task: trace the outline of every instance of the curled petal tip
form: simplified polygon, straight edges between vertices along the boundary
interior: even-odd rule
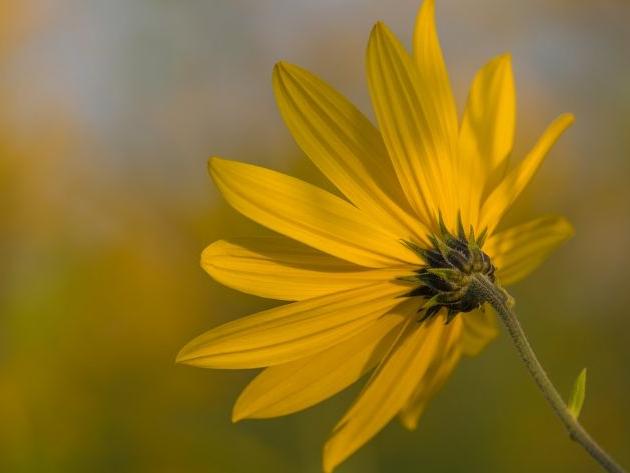
[[[327,444],[324,448],[324,451],[322,465],[322,469],[324,473],[333,473],[334,470],[338,464],[337,462],[333,462],[333,461],[330,456],[331,455],[327,453]]]
[[[232,423],[236,423],[246,418],[248,416],[245,414],[239,409],[235,406],[232,412],[231,419]]]
[[[175,361],[176,364],[188,364],[186,363],[189,358],[189,354],[186,353],[186,347],[185,347],[180,350],[176,356]]]
[[[273,71],[275,73],[281,73],[286,71],[287,67],[289,65],[286,61],[282,60],[280,60],[274,64]]]
[[[573,124],[575,120],[575,116],[573,113],[567,112],[562,114],[557,118],[557,121],[562,123],[565,128]]]
[[[374,25],[371,32],[372,35],[381,34],[382,34],[387,30],[387,26],[385,24],[382,20],[378,20]]]
[[[194,366],[198,366],[195,362],[199,357],[200,354],[198,349],[193,342],[195,342],[195,338],[193,340],[182,347],[178,353],[175,360],[176,364],[184,364]]]
[[[216,156],[212,156],[208,158],[207,165],[208,171],[211,173],[215,168],[216,170],[217,165],[220,165],[221,161],[226,161]]]
[[[501,62],[508,66],[511,65],[512,61],[512,53],[506,51],[496,57],[496,60]]]

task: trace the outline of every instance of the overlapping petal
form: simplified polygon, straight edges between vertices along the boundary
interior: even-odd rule
[[[281,236],[271,237],[238,238],[214,242],[203,251],[201,259],[202,267],[217,281],[234,289],[261,297],[280,300],[295,301],[307,299],[381,281],[393,280],[408,273],[410,267],[397,267],[377,269],[368,269],[334,257],[290,239]]]
[[[560,136],[575,120],[572,114],[563,114],[551,123],[531,151],[516,168],[511,171],[492,192],[483,204],[481,212],[481,223],[480,228],[488,228],[490,235],[502,217],[527,185],[538,169],[547,153]]]
[[[401,244],[395,235],[381,228],[377,222],[346,201],[319,188],[295,178],[261,167],[212,157],[209,164],[211,174],[222,194],[231,205],[247,217],[271,229],[331,255],[367,267],[385,267],[418,260],[414,253]]]
[[[450,148],[448,140],[444,137],[438,122],[431,122],[424,105],[420,88],[422,81],[416,66],[404,48],[389,29],[380,22],[373,29],[368,45],[367,58],[367,75],[373,107],[387,148],[403,190],[422,221],[430,224],[435,222],[439,211],[449,218],[456,215]]]
[[[233,421],[245,418],[263,418],[281,416],[307,408],[324,400],[349,386],[374,367],[389,350],[405,319],[399,314],[394,313],[386,315],[375,321],[368,327],[351,338],[317,354],[288,363],[267,368],[255,378],[245,389],[237,401],[233,413]]]
[[[505,54],[493,59],[476,74],[468,98],[459,137],[460,163],[462,172],[459,177],[460,202],[462,203],[462,214],[465,224],[477,226],[478,213],[484,188],[488,185],[495,186],[497,182],[497,176],[503,177],[508,157],[512,149],[514,140],[516,105],[514,81],[510,56]]]
[[[256,368],[277,365],[315,354],[354,335],[400,303],[398,297],[409,288],[394,282],[381,282],[328,295],[284,305],[232,321],[209,331],[192,340],[181,350],[177,358],[178,362],[205,368],[234,369]]]
[[[295,65],[282,62],[274,67],[273,82],[277,104],[288,128],[301,148],[330,181],[354,204],[401,238],[408,239],[412,236],[424,238],[426,231],[417,219],[411,218],[411,211],[403,194],[379,132],[359,110],[331,87],[309,72]]]
[[[545,216],[510,228],[494,235],[487,241],[487,250],[497,268],[497,276],[502,285],[512,284],[522,279],[539,266],[549,255],[555,249],[574,234],[573,226],[564,218],[556,216]]]
[[[410,318],[404,333],[356,401],[335,428],[331,437],[327,442],[324,449],[324,471],[330,472],[383,428],[400,410],[407,403],[419,380],[423,377],[433,360],[446,326],[442,317],[436,317],[422,324],[418,324],[414,319]]]
[[[425,0],[422,4],[417,17],[413,38],[413,52],[419,74],[419,89],[421,101],[429,122],[434,124],[435,131],[443,145],[450,150],[450,157],[455,160],[458,129],[458,123],[456,107],[446,66],[443,57],[435,22],[435,0]]]
[[[460,339],[462,334],[463,324],[462,318],[468,314],[461,314],[445,328],[432,362],[424,376],[420,380],[413,394],[399,413],[399,418],[401,422],[408,430],[416,430],[420,418],[429,402],[442,388],[457,365],[461,355],[461,348]]]

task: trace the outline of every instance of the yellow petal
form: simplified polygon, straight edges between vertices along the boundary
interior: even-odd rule
[[[286,175],[257,166],[212,157],[209,164],[211,175],[225,198],[234,208],[249,218],[271,229],[329,254],[366,267],[385,267],[400,264],[406,261],[418,262],[418,257],[398,241],[396,236],[380,228],[377,222],[346,201],[317,187]]]
[[[503,163],[512,150],[514,138],[516,101],[514,80],[510,54],[503,54],[491,60],[482,68],[478,72],[474,80],[469,94],[461,129],[461,139],[471,143],[471,148],[476,152],[479,165],[489,171],[494,170]]]
[[[297,143],[328,179],[353,203],[360,209],[371,215],[400,238],[408,239],[412,236],[424,238],[426,231],[418,221],[410,216],[411,211],[402,192],[379,132],[360,111],[327,84],[309,72],[297,66],[282,62],[274,67],[273,82],[277,104],[286,123]]]
[[[429,122],[434,122],[435,129],[444,145],[450,148],[451,158],[455,158],[455,148],[458,131],[458,121],[455,103],[435,24],[435,0],[424,0],[417,17],[413,38],[413,46],[414,56],[418,69],[420,81],[419,86],[420,97]]]
[[[274,237],[241,238],[214,242],[203,251],[201,259],[202,267],[218,282],[239,291],[267,298],[291,301],[303,300],[381,281],[393,280],[412,271],[412,267],[374,269],[370,270],[326,254],[290,239],[278,236]]]
[[[324,470],[329,473],[337,466],[368,441],[386,425],[407,402],[418,382],[422,378],[432,361],[445,326],[443,317],[436,317],[427,322],[420,324],[411,316],[406,328],[406,332],[375,374],[353,405],[335,428],[331,437],[327,442],[324,449]]]
[[[477,356],[491,341],[495,339],[499,332],[497,326],[496,315],[494,311],[490,306],[486,304],[483,309],[476,310],[465,314],[461,314],[463,325],[462,335],[460,339],[460,344],[462,353],[468,356]]]
[[[256,368],[281,364],[315,354],[348,338],[400,303],[399,296],[409,289],[405,286],[391,282],[381,282],[332,294],[280,306],[224,324],[201,335],[189,342],[179,353],[177,362],[205,368],[234,369]]]
[[[324,400],[349,386],[374,367],[388,351],[399,331],[404,319],[400,314],[388,314],[373,322],[370,326],[351,338],[317,354],[288,363],[267,368],[246,387],[237,401],[233,413],[233,421],[245,418],[266,418],[286,415],[307,408]]]
[[[420,89],[421,80],[416,66],[395,36],[382,23],[378,23],[374,28],[370,37],[367,54],[367,70],[369,87],[373,105],[385,143],[402,187],[410,202],[423,222],[428,225],[435,224],[439,210],[447,218],[454,214],[453,185],[450,148],[437,122],[433,122],[423,106]]]
[[[512,284],[522,279],[539,266],[555,248],[575,234],[572,226],[564,217],[546,216],[510,228],[494,235],[486,242],[486,248],[497,270],[497,276],[502,285]]]
[[[466,207],[462,211],[465,224],[477,225],[478,211],[485,184],[496,186],[496,175],[503,175],[505,165],[513,146],[515,123],[515,89],[510,56],[506,54],[493,59],[478,72],[473,82],[469,95],[460,132],[460,155],[462,171],[460,178],[461,203]]]
[[[502,217],[530,181],[542,162],[547,153],[562,133],[569,126],[573,123],[574,117],[570,114],[563,114],[555,120],[545,131],[530,153],[525,157],[521,163],[508,174],[489,196],[483,205],[481,215],[481,228],[488,228],[490,235]]]
[[[398,417],[403,425],[410,430],[415,430],[421,416],[429,402],[442,388],[457,365],[461,355],[460,340],[463,326],[462,317],[468,314],[460,314],[445,328],[436,353],[430,366],[425,374],[419,382],[412,396],[400,412]]]

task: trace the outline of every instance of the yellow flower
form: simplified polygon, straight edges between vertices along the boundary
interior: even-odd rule
[[[300,147],[346,199],[294,178],[261,167],[212,157],[209,172],[227,201],[242,214],[276,232],[278,237],[236,239],[215,242],[202,253],[202,265],[213,278],[228,286],[257,296],[293,302],[222,325],[190,341],[177,356],[179,362],[201,367],[230,369],[265,368],[245,389],[234,406],[233,419],[279,417],[317,404],[372,372],[363,391],[334,430],[324,449],[324,470],[330,472],[397,416],[408,429],[414,429],[424,408],[448,378],[462,355],[476,355],[496,334],[494,315],[468,294],[467,278],[477,271],[508,286],[531,272],[550,252],[573,233],[570,224],[561,217],[545,216],[497,233],[497,224],[531,179],[551,146],[574,119],[571,115],[561,115],[546,129],[531,151],[517,164],[509,165],[515,127],[515,99],[510,57],[504,54],[488,62],[475,77],[460,124],[435,28],[433,0],[426,0],[418,15],[411,56],[382,22],[374,27],[367,48],[367,75],[378,129],[341,95],[311,73],[291,64],[277,63],[272,78],[280,113]]]

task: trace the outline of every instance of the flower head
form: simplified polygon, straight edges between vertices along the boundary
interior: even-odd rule
[[[220,326],[192,340],[179,353],[178,362],[209,368],[265,368],[245,389],[234,407],[233,420],[281,416],[307,408],[339,392],[368,373],[372,373],[361,394],[335,428],[324,449],[324,471],[330,471],[369,440],[396,415],[407,428],[414,429],[426,405],[447,380],[462,355],[476,355],[496,334],[494,316],[470,289],[471,279],[482,276],[509,286],[529,273],[555,248],[573,233],[570,225],[563,217],[543,217],[497,232],[499,221],[529,182],[553,144],[574,118],[563,114],[548,127],[529,153],[516,164],[510,164],[515,122],[515,99],[510,57],[502,54],[485,65],[474,78],[463,117],[459,122],[435,27],[433,0],[426,0],[419,12],[411,56],[382,22],[374,27],[368,44],[366,72],[378,128],[328,84],[302,68],[282,62],[273,69],[273,84],[280,112],[299,146],[346,198],[277,172],[247,164],[212,157],[209,172],[226,200],[240,213],[280,234],[276,237],[235,239],[215,242],[202,253],[202,265],[217,281],[246,293],[291,302]]]

